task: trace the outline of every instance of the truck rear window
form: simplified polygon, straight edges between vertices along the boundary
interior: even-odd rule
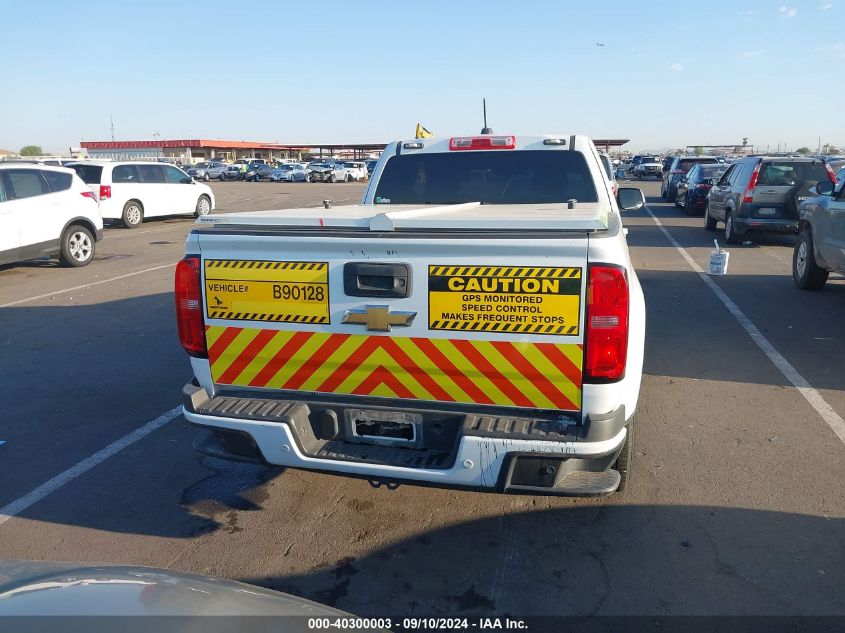
[[[582,202],[597,202],[597,196],[592,178],[583,155],[574,151],[509,151],[490,151],[400,155],[392,157],[386,163],[375,193],[374,202],[378,204],[452,204],[468,202],[478,202],[490,204],[530,204],[562,202],[572,199]]]
[[[101,180],[102,168],[101,166],[76,164],[69,167],[75,170],[81,179],[87,184],[100,184]]]

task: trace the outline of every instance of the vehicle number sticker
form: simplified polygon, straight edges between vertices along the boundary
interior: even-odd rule
[[[321,324],[330,324],[329,310],[328,262],[291,262],[239,260],[204,260],[206,314],[208,318],[255,321],[290,322]]]
[[[488,331],[553,335],[579,335],[579,327],[582,269],[578,267],[543,267],[429,266],[429,330]]]

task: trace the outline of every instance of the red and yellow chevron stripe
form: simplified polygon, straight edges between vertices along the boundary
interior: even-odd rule
[[[364,335],[218,326],[206,326],[206,333],[212,377],[217,384],[289,390],[476,404],[567,410],[580,410],[582,377],[582,344],[566,344]]]

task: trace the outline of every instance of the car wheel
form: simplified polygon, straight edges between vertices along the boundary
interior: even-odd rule
[[[123,224],[127,228],[135,228],[141,224],[143,220],[143,209],[140,202],[132,200],[126,203],[123,210],[122,217]]]
[[[198,200],[195,211],[195,217],[207,215],[211,212],[211,203],[209,197],[206,195],[201,195]]]
[[[717,227],[717,221],[711,217],[709,209],[709,201],[705,207],[704,215],[705,221],[705,230],[710,231],[715,231]]]
[[[259,182],[260,180],[260,175],[256,174],[253,179],[253,182]]]
[[[226,178],[225,174],[221,173],[219,176],[219,179],[221,182],[226,180]]]
[[[676,190],[673,190],[671,187],[667,186],[666,194],[665,199],[669,202],[674,202],[676,198]]]
[[[682,206],[680,202],[681,198],[677,194],[674,201],[674,207],[677,208],[681,208]]]
[[[613,468],[619,472],[621,479],[616,492],[620,493],[625,491],[629,483],[631,476],[633,456],[633,424],[629,422],[626,426],[627,433],[626,438],[621,451],[614,464]]]
[[[347,175],[346,178],[346,182],[348,183],[352,182],[352,177],[351,175]]]
[[[666,198],[666,190],[664,189],[663,182],[661,184],[660,193],[660,197],[664,199]]]
[[[95,251],[95,241],[90,230],[80,225],[72,225],[65,232],[61,240],[59,260],[66,266],[71,267],[79,267],[87,265],[93,258]]]
[[[726,211],[725,218],[725,239],[728,244],[738,244],[741,240],[741,236],[737,233],[732,211]]]
[[[335,182],[335,178],[334,174],[330,174],[328,178],[328,182],[330,183],[334,183]]]
[[[829,275],[828,271],[819,267],[815,261],[811,231],[806,229],[800,233],[794,248],[793,257],[793,279],[796,286],[802,290],[820,290],[824,287]]]
[[[210,180],[210,175],[206,172],[203,177],[203,179],[206,183],[207,182]]]

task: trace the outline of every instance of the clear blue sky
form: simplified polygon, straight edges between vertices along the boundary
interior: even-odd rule
[[[109,140],[109,115],[113,115],[117,139],[203,138],[289,142],[382,142],[411,136],[418,120],[435,133],[476,133],[481,127],[481,97],[487,97],[490,125],[499,133],[576,133],[632,139],[628,149],[675,147],[688,144],[739,142],[744,135],[755,145],[815,146],[819,141],[845,145],[845,82],[845,0],[613,2],[468,1],[238,0],[89,0],[73,2],[0,0],[4,43],[3,88],[0,92],[0,148],[16,150],[30,143],[58,153],[82,140]]]

